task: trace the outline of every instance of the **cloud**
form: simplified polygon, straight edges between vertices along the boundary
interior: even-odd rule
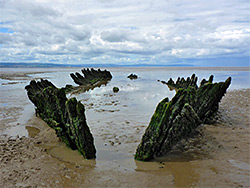
[[[249,57],[250,30],[249,21],[249,8],[248,1],[242,0],[212,0],[208,2],[192,0],[188,1],[160,0],[141,0],[137,1],[105,0],[84,1],[80,0],[71,1],[53,0],[0,0],[0,62],[49,62],[83,64],[88,63],[114,63],[133,64],[142,63],[165,64],[190,60],[194,59],[225,58]]]

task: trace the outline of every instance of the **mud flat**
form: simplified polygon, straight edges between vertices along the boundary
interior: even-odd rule
[[[95,99],[88,95],[78,97],[86,107],[88,123],[95,138],[97,149],[97,160],[84,160],[79,153],[68,148],[58,140],[53,130],[46,125],[42,120],[34,115],[33,107],[28,100],[22,84],[8,85],[3,87],[10,87],[10,92],[19,92],[19,94],[13,94],[14,98],[0,98],[9,105],[1,106],[0,145],[0,187],[193,187],[250,187],[250,163],[249,154],[250,142],[249,138],[250,132],[249,124],[250,112],[249,105],[250,89],[229,90],[222,100],[216,121],[209,125],[203,125],[192,138],[183,141],[168,155],[151,162],[140,162],[133,159],[134,153],[149,120],[153,112],[154,107],[143,114],[136,112],[140,107],[134,107],[136,100],[130,100],[134,97],[126,95],[127,99],[122,95],[125,89],[136,92],[139,86],[140,79],[128,83],[132,86],[119,86],[122,90],[115,95],[112,90],[113,86],[110,82],[110,91],[95,94]],[[7,130],[12,129],[17,132],[17,127],[22,127],[26,130],[25,137],[11,135]],[[135,114],[125,118],[122,113]],[[18,102],[13,104],[13,100]],[[23,89],[24,94],[20,93]],[[160,83],[159,87],[163,87]]]

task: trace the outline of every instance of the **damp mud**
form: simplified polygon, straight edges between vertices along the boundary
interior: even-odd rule
[[[71,150],[58,140],[53,129],[49,128],[44,121],[35,116],[34,106],[30,102],[24,89],[31,79],[47,78],[59,87],[69,84],[74,85],[68,74],[79,70],[74,69],[38,70],[11,70],[0,69],[0,94],[1,98],[0,115],[0,187],[250,187],[250,142],[249,138],[250,132],[249,122],[250,118],[249,100],[250,96],[249,68],[206,69],[166,68],[162,69],[156,68],[111,68],[113,78],[107,85],[82,93],[70,93],[67,97],[75,97],[85,105],[87,122],[94,137],[97,154],[96,160],[86,160],[76,151]],[[135,151],[148,124],[158,102],[167,96],[171,99],[176,92],[169,91],[168,87],[156,81],[159,80],[168,80],[171,76],[174,80],[179,76],[191,76],[193,72],[197,74],[200,80],[214,73],[216,81],[224,81],[226,77],[232,76],[233,80],[228,92],[221,101],[219,111],[213,122],[199,127],[190,138],[184,139],[168,154],[149,162],[134,161],[134,155]],[[135,80],[131,80],[126,77],[131,73],[135,73],[140,77]],[[113,92],[114,85],[120,88],[118,93]],[[15,84],[6,84],[11,82],[18,82]]]

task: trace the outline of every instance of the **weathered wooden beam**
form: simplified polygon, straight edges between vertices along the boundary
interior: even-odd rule
[[[137,148],[135,156],[135,159],[145,161],[150,160],[157,156],[158,157],[163,155],[170,151],[174,145],[178,143],[183,138],[189,135],[197,127],[208,120],[213,114],[217,112],[219,105],[221,99],[225,93],[231,82],[231,76],[224,82],[212,83],[213,77],[211,75],[208,81],[203,81],[199,88],[197,85],[197,78],[194,74],[190,79],[178,79],[176,83],[172,82],[168,83],[177,90],[176,94],[170,102],[168,98],[166,98],[159,103],[143,136],[141,142]]]
[[[50,82],[46,80],[41,79],[41,81],[31,81],[30,84],[25,87],[29,98],[33,103],[36,107],[36,114],[40,116],[47,124],[55,130],[58,137],[69,147],[73,149],[77,149],[85,158],[90,159],[95,158],[96,154],[96,150],[94,144],[94,140],[86,121],[84,105],[75,98],[67,99],[65,92],[65,89],[59,89]]]
[[[110,72],[106,70],[103,71],[99,69],[98,70],[92,69],[94,68],[88,69],[82,69],[83,76],[79,73],[78,72],[74,73],[76,74],[72,73],[70,75],[76,84],[80,85],[80,86],[84,85],[85,86],[92,86],[98,83],[98,82],[107,81],[112,79],[112,76]]]

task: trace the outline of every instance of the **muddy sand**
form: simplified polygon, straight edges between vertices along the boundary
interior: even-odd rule
[[[76,151],[71,150],[58,140],[53,130],[46,125],[42,120],[34,115],[34,111],[28,112],[32,115],[28,121],[24,121],[22,104],[29,102],[26,97],[25,93],[17,95],[14,99],[5,98],[4,100],[17,100],[19,105],[14,106],[1,106],[1,113],[2,118],[1,124],[10,129],[24,123],[29,136],[11,136],[10,132],[6,132],[1,125],[0,148],[0,187],[119,187],[250,187],[250,130],[249,126],[250,112],[249,105],[250,89],[244,89],[242,90],[230,90],[224,97],[220,105],[219,112],[214,123],[207,125],[202,125],[192,137],[184,140],[168,155],[151,162],[141,162],[133,160],[133,155],[142,135],[145,131],[146,125],[133,127],[130,120],[123,122],[124,130],[117,130],[115,134],[107,133],[107,128],[116,130],[111,123],[102,126],[100,121],[100,128],[93,128],[92,132],[96,135],[95,140],[98,151],[96,160],[84,160],[80,154]],[[85,107],[90,109],[94,106],[91,103]],[[117,103],[111,101],[108,105],[114,105]],[[28,108],[34,108],[31,104]],[[96,129],[104,129],[98,132]]]

